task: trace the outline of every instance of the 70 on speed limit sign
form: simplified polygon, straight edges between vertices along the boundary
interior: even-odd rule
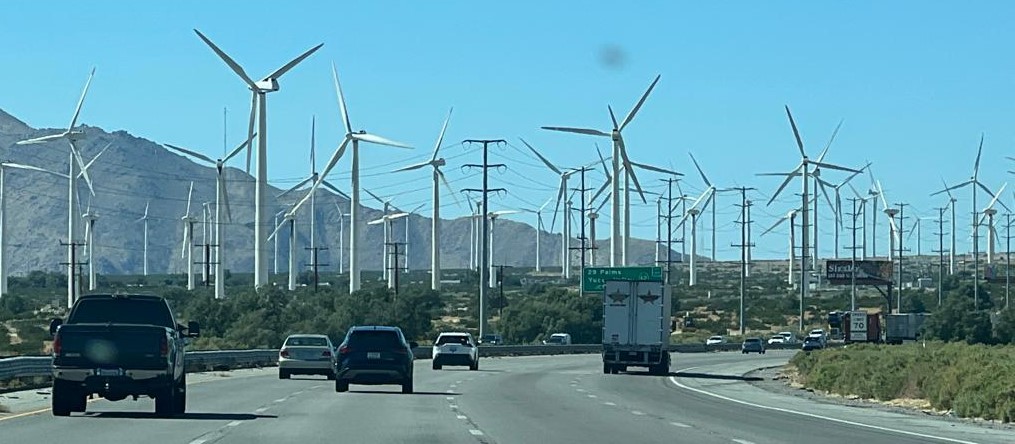
[[[867,313],[863,311],[855,311],[850,313],[850,341],[863,341],[867,340],[867,332],[868,328],[867,323]]]

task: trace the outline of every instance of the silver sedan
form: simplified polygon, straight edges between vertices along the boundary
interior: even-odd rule
[[[289,336],[280,350],[278,362],[280,379],[289,379],[291,375],[297,374],[302,375],[325,375],[329,380],[334,379],[335,349],[327,335],[309,334],[295,334]]]

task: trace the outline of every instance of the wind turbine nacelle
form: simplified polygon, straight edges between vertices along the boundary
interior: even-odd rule
[[[255,82],[255,84],[261,92],[273,92],[279,90],[279,86],[277,80],[273,78],[268,78],[270,79],[265,79]]]
[[[442,167],[446,165],[446,160],[443,158],[439,158],[441,159],[436,159],[433,163],[433,165],[438,167]]]
[[[78,130],[73,130],[66,133],[66,137],[71,140],[75,141],[83,139],[85,135],[84,131]]]

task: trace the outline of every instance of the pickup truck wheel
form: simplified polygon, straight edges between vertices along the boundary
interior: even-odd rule
[[[78,412],[82,413],[86,412],[87,406],[87,397],[84,393],[78,392],[73,395],[73,401],[74,405],[72,409],[73,412]]]
[[[335,384],[335,391],[338,392],[347,392],[349,389],[349,385],[347,381],[343,381],[339,380],[336,379]]]
[[[181,414],[185,413],[186,409],[187,388],[186,379],[185,375],[181,379],[176,388],[177,392],[175,396],[176,409],[175,410],[177,414]]]
[[[67,386],[67,384],[55,379],[53,386],[51,397],[51,408],[54,416],[69,416],[74,407],[73,403],[74,403],[72,388]]]
[[[283,370],[279,370],[279,379],[290,379],[290,377],[291,375],[287,372]]]
[[[155,415],[162,417],[169,417],[176,413],[176,410],[178,405],[176,399],[176,385],[174,384],[159,391],[155,398]]]
[[[610,374],[611,372],[611,366],[608,364],[604,363],[603,366],[603,374]]]
[[[440,370],[442,369],[442,365],[437,363],[435,360],[432,365],[432,369],[435,370]]]

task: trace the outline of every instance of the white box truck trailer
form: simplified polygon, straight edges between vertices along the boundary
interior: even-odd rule
[[[632,366],[648,368],[650,374],[661,375],[668,374],[670,361],[669,350],[671,295],[670,290],[661,282],[631,281],[606,281],[604,286],[603,335],[603,374],[615,374]]]

